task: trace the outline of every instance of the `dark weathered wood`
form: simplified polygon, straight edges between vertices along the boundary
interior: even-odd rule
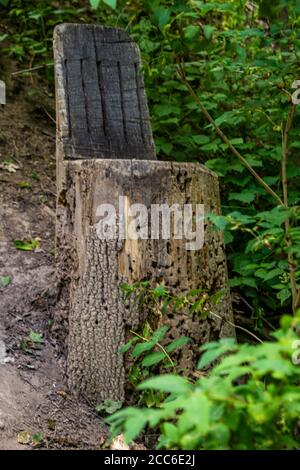
[[[117,350],[125,341],[129,328],[138,329],[145,319],[145,308],[132,301],[126,302],[120,291],[120,283],[149,279],[153,285],[163,281],[176,294],[200,287],[210,295],[228,287],[225,256],[222,235],[206,226],[203,248],[196,251],[187,251],[184,239],[125,239],[121,237],[111,240],[99,239],[97,232],[97,209],[102,204],[113,204],[117,209],[120,195],[126,198],[126,204],[142,203],[149,210],[151,204],[204,204],[207,212],[220,213],[218,179],[214,174],[200,165],[155,161],[155,153],[143,80],[140,71],[140,56],[138,48],[124,31],[87,25],[62,25],[56,28],[54,41],[57,109],[57,245],[58,275],[61,287],[61,294],[56,319],[63,336],[67,336],[67,370],[70,389],[96,403],[104,399],[124,399],[126,368]],[[203,321],[183,313],[164,319],[170,326],[170,340],[181,334],[192,336],[196,346],[216,337],[234,334],[229,290],[218,305],[210,305],[210,315]],[[178,359],[182,368],[187,369],[199,352],[195,345],[196,351],[187,348]],[[128,224],[125,208],[120,216]]]
[[[90,25],[63,24],[55,28],[54,45],[57,99],[58,143],[62,148],[60,153],[67,159],[79,158],[156,159],[145,90],[140,68],[140,55],[138,47],[123,30]]]

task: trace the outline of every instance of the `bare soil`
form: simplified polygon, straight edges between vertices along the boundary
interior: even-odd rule
[[[53,326],[56,299],[54,250],[55,206],[55,125],[50,116],[54,106],[54,97],[49,95],[49,108],[45,109],[38,98],[28,95],[35,85],[31,78],[24,75],[12,80],[9,75],[15,65],[5,63],[5,70],[7,86],[7,104],[0,107],[0,449],[32,449],[32,447],[72,449],[76,448],[97,449],[103,441],[105,435],[93,408],[71,396],[65,385],[63,359],[60,354]],[[35,240],[37,247],[29,252],[16,249],[15,240],[26,242]],[[11,282],[4,288],[2,281],[8,275]]]

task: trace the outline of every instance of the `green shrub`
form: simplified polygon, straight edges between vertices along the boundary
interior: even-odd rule
[[[156,430],[158,435],[158,448],[191,450],[196,449],[292,449],[298,447],[300,440],[298,426],[300,414],[300,372],[299,361],[300,311],[296,317],[283,316],[281,323],[281,329],[274,333],[275,341],[256,345],[245,344],[239,345],[232,339],[222,339],[217,342],[208,343],[200,348],[201,356],[197,366],[198,380],[194,381],[178,375],[166,374],[150,378],[139,385],[138,390],[158,391],[164,397],[158,405],[148,408],[138,408],[130,407],[119,411],[107,419],[113,436],[124,433],[128,443],[139,436],[146,427]],[[208,366],[214,364],[210,372],[205,372]]]

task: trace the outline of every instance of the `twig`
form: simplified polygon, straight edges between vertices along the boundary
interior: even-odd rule
[[[11,73],[11,76],[14,76],[22,74],[27,73],[41,69],[47,67],[53,66],[54,63],[52,62],[50,63],[41,65],[30,68],[24,69],[20,71],[14,72]]]
[[[222,317],[211,311],[209,313],[214,316],[223,321],[229,324],[234,327],[234,328],[239,329],[245,332],[254,338],[260,343],[263,343],[263,341],[253,333],[245,328],[235,324],[229,320],[226,320],[228,319]]]
[[[179,77],[182,82],[186,87],[191,95],[199,106],[201,110],[207,119],[214,128],[218,134],[225,144],[229,147],[232,152],[249,171],[253,175],[257,181],[266,191],[270,195],[274,198],[279,205],[284,205],[284,203],[280,197],[273,190],[258,174],[254,169],[248,162],[232,144],[227,137],[218,126],[213,118],[207,110],[203,103],[186,78],[184,69],[182,63],[178,64],[179,73]]]
[[[173,368],[175,369],[175,365],[171,358],[165,349],[161,344],[157,343],[156,342],[156,346],[158,346],[162,351],[168,359]],[[130,329],[130,333],[131,333],[141,339],[145,342],[148,342],[151,341],[135,332],[131,330]]]
[[[287,161],[288,143],[289,133],[291,129],[296,108],[296,104],[293,104],[290,109],[285,127],[283,131],[282,138],[282,149],[281,170],[283,197],[284,205],[289,208],[288,193],[287,166]],[[287,245],[288,251],[288,264],[289,268],[291,289],[292,297],[292,306],[294,314],[297,307],[297,297],[298,299],[297,291],[297,287],[295,275],[295,261],[293,255],[290,250],[292,243],[290,239],[289,233],[290,229],[290,221],[288,217],[285,221],[285,237]]]
[[[43,105],[42,108],[45,113],[54,124],[56,125],[56,121],[53,117],[46,109]]]

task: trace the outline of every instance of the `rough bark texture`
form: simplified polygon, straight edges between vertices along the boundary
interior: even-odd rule
[[[149,279],[154,284],[162,281],[175,293],[181,294],[192,289],[201,288],[212,294],[227,286],[226,262],[221,234],[206,227],[204,247],[197,251],[186,251],[186,240],[169,239],[147,240],[101,240],[97,234],[97,209],[100,204],[111,204],[118,209],[120,196],[124,196],[126,208],[135,203],[142,203],[150,210],[151,204],[204,204],[206,212],[220,213],[218,180],[216,176],[200,165],[155,161],[155,153],[143,81],[139,71],[140,57],[138,48],[124,31],[87,25],[61,25],[55,29],[54,43],[57,113],[57,181],[58,193],[57,216],[57,243],[58,273],[62,290],[56,322],[60,325],[60,336],[67,337],[67,369],[70,389],[96,403],[108,398],[123,400],[125,395],[125,367],[117,349],[125,342],[129,328],[138,329],[145,319],[146,308],[140,308],[134,300],[125,301],[120,291],[120,283]],[[230,298],[228,291],[221,302],[212,308],[216,315],[201,321],[184,314],[170,315],[164,320],[170,325],[169,338],[173,339],[182,334],[190,335],[197,345],[224,335],[233,335],[233,330],[227,321],[232,316]],[[179,359],[181,367],[187,368],[194,358],[192,349],[186,349]],[[129,220],[124,209],[121,215],[127,225]]]
[[[54,47],[57,105],[57,123],[59,158],[72,159],[85,158],[156,159],[143,78],[140,72],[140,50],[124,30],[91,25],[62,24],[56,27],[54,35]]]
[[[205,205],[205,213],[219,213],[220,207],[218,181],[216,176],[200,165],[132,160],[77,160],[61,165],[57,231],[60,269],[69,274],[68,297],[69,332],[67,365],[70,389],[92,401],[98,402],[104,399],[124,399],[125,385],[124,364],[117,350],[124,342],[127,331],[131,328],[136,329],[145,320],[143,312],[134,302],[125,302],[119,290],[120,283],[148,279],[154,283],[162,280],[175,293],[182,293],[194,288],[203,288],[212,294],[228,286],[223,242],[220,232],[212,231],[208,224],[205,228],[204,247],[197,251],[186,251],[185,240],[99,240],[96,231],[98,206],[107,202],[119,209],[119,195],[126,197],[127,206],[137,203],[142,203],[150,208],[151,204],[196,203]],[[199,344],[222,336],[235,334],[227,320],[232,320],[230,296],[228,292],[219,304],[213,307],[214,312],[226,321],[210,318],[205,320],[193,319],[187,315],[171,316],[165,320],[171,325],[170,333],[171,337],[188,334]],[[182,366],[190,361],[192,352],[187,352],[187,356],[182,358]]]

